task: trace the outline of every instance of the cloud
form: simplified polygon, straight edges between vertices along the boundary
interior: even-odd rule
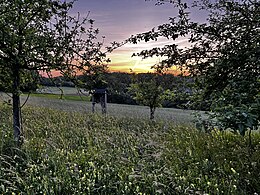
[[[110,67],[112,70],[115,66],[116,68],[117,69],[122,68],[123,71],[132,69],[135,71],[136,69],[139,73],[142,69],[143,72],[151,71],[151,66],[152,66],[160,62],[163,59],[160,57],[156,57],[144,59],[138,56],[132,57],[132,54],[135,53],[141,52],[142,50],[149,49],[156,47],[162,47],[165,45],[174,44],[172,43],[178,44],[181,46],[179,47],[184,47],[188,45],[187,38],[181,38],[173,42],[173,41],[166,39],[162,39],[159,41],[155,41],[149,42],[147,43],[143,42],[136,44],[127,44],[116,50],[107,56],[112,60]]]
[[[111,42],[116,41],[120,42],[128,38],[133,35],[151,30],[152,28],[164,23],[168,22],[169,17],[177,15],[176,11],[171,4],[167,4],[160,6],[155,6],[155,1],[133,0],[79,0],[75,2],[75,6],[72,10],[73,13],[81,12],[81,17],[86,16],[90,10],[90,18],[95,20],[94,26],[100,30],[100,36],[105,36],[105,45],[107,46]],[[187,45],[187,39],[183,38],[173,42],[172,40],[164,39],[160,39],[156,42],[154,41],[145,43],[144,41],[137,44],[127,44],[116,50],[107,56],[112,60],[110,67],[115,69],[122,68],[122,70],[130,69],[131,68],[141,70],[150,70],[150,67],[161,59],[155,58],[151,58],[144,60],[131,57],[133,53],[137,53],[143,50],[150,49],[156,47],[162,47],[168,44],[177,43],[184,47]]]

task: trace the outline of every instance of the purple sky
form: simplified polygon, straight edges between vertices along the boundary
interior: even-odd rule
[[[110,40],[120,40],[128,38],[131,34],[135,34],[139,32],[143,32],[152,28],[162,23],[167,21],[170,15],[174,15],[172,6],[167,5],[161,6],[155,6],[155,1],[135,0],[78,0],[74,5],[74,10],[79,12],[83,14],[87,14],[90,10],[90,17],[95,20],[95,26],[100,29],[100,34],[104,35]]]
[[[81,15],[86,15],[90,10],[90,18],[95,20],[94,26],[100,30],[100,36],[106,36],[105,43],[106,45],[113,41],[122,41],[130,37],[131,35],[143,32],[148,31],[160,24],[168,22],[169,17],[178,15],[171,4],[167,4],[159,6],[155,6],[156,1],[134,0],[79,0],[75,2],[72,12],[81,12]],[[142,60],[139,58],[131,58],[132,53],[136,52],[156,46],[161,46],[169,41],[164,40],[163,42],[143,43],[135,45],[129,44],[115,51],[109,56],[113,62],[110,65],[110,69],[116,71],[129,71],[131,68],[138,72],[147,72],[153,64],[159,61],[161,59],[154,59]]]

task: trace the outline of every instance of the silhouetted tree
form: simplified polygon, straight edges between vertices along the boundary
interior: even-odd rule
[[[133,36],[128,40],[133,43],[144,41],[156,40],[161,37],[172,39],[173,43],[160,48],[154,48],[150,50],[145,50],[136,55],[144,57],[161,56],[165,59],[156,66],[162,69],[171,67],[175,65],[181,67],[185,74],[189,74],[194,77],[197,88],[195,89],[197,101],[203,102],[209,110],[213,111],[213,117],[217,118],[219,127],[236,129],[244,136],[246,129],[255,129],[260,120],[260,93],[260,62],[259,58],[260,54],[260,4],[258,0],[250,0],[238,1],[234,0],[224,1],[221,0],[213,1],[206,0],[196,1],[191,5],[178,0],[169,1],[165,0],[157,0],[158,4],[167,3],[173,4],[179,11],[178,17],[169,18],[169,23],[160,25],[159,27],[148,32]],[[195,9],[198,14],[200,11],[207,15],[207,22],[203,23],[193,21],[189,14]],[[187,39],[189,47],[182,48],[174,41],[182,37]]]
[[[65,76],[72,78],[80,72],[84,72],[90,69],[94,66],[102,66],[106,56],[100,49],[103,43],[94,42],[99,31],[93,28],[93,20],[87,18],[82,18],[79,14],[75,16],[69,16],[69,10],[73,7],[73,2],[68,2],[60,0],[49,0],[43,1],[39,0],[29,1],[3,0],[0,3],[0,62],[1,84],[4,88],[12,93],[14,138],[18,143],[21,139],[22,134],[21,127],[21,112],[20,97],[22,85],[26,79],[35,80],[39,76],[35,73],[40,71],[50,74],[52,70],[60,71]],[[88,23],[89,29],[84,28]]]

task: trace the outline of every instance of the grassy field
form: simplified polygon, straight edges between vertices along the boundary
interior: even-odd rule
[[[64,93],[64,95],[77,95],[81,94],[86,95],[87,93],[82,89],[78,89],[74,87],[50,87],[44,86],[36,91],[39,93],[46,94],[54,94],[58,95],[62,93]]]
[[[3,103],[11,98],[4,94],[0,94],[0,194],[115,194],[260,194],[260,170],[260,133],[252,133],[250,138],[248,134],[244,137],[227,132],[220,132],[216,131],[209,134],[196,130],[192,124],[192,111],[175,109],[159,108],[156,112],[156,121],[149,121],[149,107],[114,104],[108,104],[108,116],[102,116],[100,106],[97,104],[97,114],[91,114],[91,103],[87,101],[78,101],[74,99],[59,99],[58,94],[40,94],[32,95],[22,110],[23,116],[24,144],[18,149],[13,142],[12,134],[11,107]],[[23,104],[28,96],[22,95],[21,100]]]
[[[35,106],[46,107],[65,111],[87,113],[92,113],[92,106],[91,102],[87,101],[81,101],[66,99],[59,99],[59,95],[55,94],[38,94],[36,95],[31,95],[26,105]],[[149,108],[144,106],[127,105],[119,104],[108,104],[107,109],[107,115],[110,116],[120,117],[120,118],[124,117],[136,119],[149,119]],[[193,111],[187,110],[168,108],[158,108],[155,113],[155,119],[158,121],[169,121],[173,122],[177,124],[186,124],[192,125],[192,121],[194,120],[193,115],[192,116]],[[2,93],[0,96],[0,101],[6,101],[11,98]],[[96,112],[101,115],[101,108],[100,104],[96,104]],[[22,105],[26,101],[27,95],[22,95],[21,100]]]
[[[70,94],[72,95],[67,94],[63,95],[59,94],[48,94],[38,93],[34,93],[29,95],[32,97],[38,97],[50,99],[63,100],[81,101],[90,101],[90,97],[85,95],[78,95]],[[24,95],[26,95],[25,93]]]
[[[250,140],[248,134],[244,137],[227,132],[213,132],[209,134],[198,131],[192,127],[164,121],[154,122],[138,117],[125,117],[103,116],[80,112],[68,112],[61,109],[53,109],[29,105],[23,108],[23,127],[25,139],[22,147],[16,148],[12,140],[11,107],[0,103],[0,194],[142,194],[258,194],[260,190],[260,152],[260,136],[257,132],[252,134]],[[122,110],[126,110],[125,106]]]
[[[90,97],[88,94],[88,93],[81,89],[78,89],[74,87],[47,87],[45,86],[37,90],[37,93],[30,94],[32,95],[30,96],[38,97],[42,97],[52,99],[60,99],[78,101],[90,101]]]

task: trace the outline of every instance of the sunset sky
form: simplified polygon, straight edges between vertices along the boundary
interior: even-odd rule
[[[128,38],[132,35],[150,30],[160,24],[168,22],[168,18],[176,15],[176,11],[171,4],[168,4],[159,6],[155,6],[156,1],[134,0],[79,0],[75,2],[72,12],[80,12],[82,16],[90,13],[90,18],[95,20],[94,26],[100,30],[100,36],[105,36],[105,45],[109,45],[110,42],[115,41],[120,42]],[[136,45],[132,44],[128,44],[116,50],[111,54],[109,56],[112,61],[109,66],[110,71],[130,71],[131,68],[136,72],[144,72],[153,71],[149,68],[155,63],[160,61],[160,59],[151,59],[143,60],[138,57],[131,57],[133,53],[137,52],[157,46],[162,46],[167,43],[172,43],[168,40],[160,40],[162,41],[147,43],[140,43]],[[185,39],[178,41],[185,46]]]

